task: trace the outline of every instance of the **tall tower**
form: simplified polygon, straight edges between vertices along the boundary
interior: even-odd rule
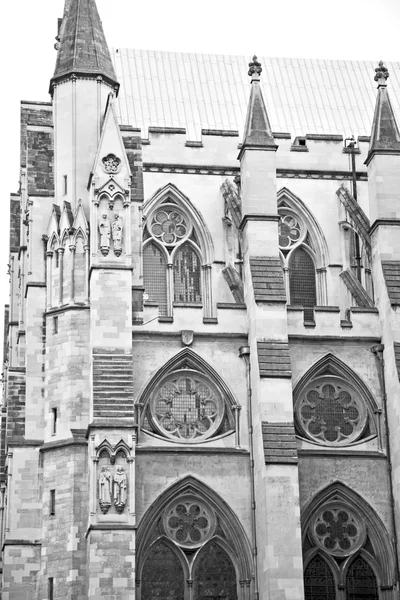
[[[54,74],[50,83],[50,91],[53,101],[54,120],[55,178],[55,195],[58,203],[63,200],[69,201],[75,210],[79,198],[85,198],[89,176],[100,139],[100,131],[109,92],[117,94],[119,87],[96,5],[95,0],[68,0],[65,4],[65,8],[59,36],[58,53]]]

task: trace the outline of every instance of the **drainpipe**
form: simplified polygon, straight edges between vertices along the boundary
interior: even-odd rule
[[[255,485],[254,462],[254,450],[253,427],[252,396],[251,379],[250,350],[250,346],[243,346],[239,348],[239,357],[244,359],[246,366],[246,375],[247,391],[248,409],[249,443],[250,456],[251,506],[253,545],[254,576],[255,586],[254,599],[258,600],[259,596],[258,576],[257,557],[257,536],[256,517],[255,510],[256,506],[255,499]]]
[[[392,477],[392,465],[390,439],[390,431],[388,419],[386,388],[384,370],[384,360],[383,356],[384,344],[379,344],[372,347],[371,351],[377,359],[378,373],[383,399],[384,416],[385,424],[385,433],[389,482],[390,501],[393,527],[395,558],[396,580],[396,584],[399,580],[399,566],[398,545],[395,509],[393,484]]]

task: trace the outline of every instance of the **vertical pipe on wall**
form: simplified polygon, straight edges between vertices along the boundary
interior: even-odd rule
[[[392,473],[391,447],[390,440],[390,429],[388,420],[386,387],[384,369],[385,364],[383,355],[384,347],[383,343],[371,347],[371,352],[375,355],[377,362],[378,375],[382,394],[385,425],[385,435],[387,459],[390,497],[391,513],[393,525],[393,540],[395,555],[396,581],[399,582],[399,567],[398,544],[396,519]]]
[[[252,518],[253,550],[254,572],[254,579],[255,583],[254,596],[255,600],[258,600],[259,596],[258,577],[257,554],[257,533],[255,509],[255,485],[254,462],[254,451],[253,428],[252,396],[251,381],[251,367],[249,358],[250,354],[250,346],[243,346],[239,348],[239,357],[244,359],[246,367],[247,397],[248,401],[249,442],[250,455],[251,503]]]

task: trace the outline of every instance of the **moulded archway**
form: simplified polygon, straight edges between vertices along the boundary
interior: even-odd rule
[[[213,490],[208,486],[192,476],[188,476],[175,483],[159,496],[156,500],[148,509],[140,521],[137,533],[137,578],[141,581],[144,563],[148,555],[149,550],[158,540],[167,538],[167,533],[162,528],[162,522],[165,511],[173,502],[186,498],[191,498],[205,504],[211,512],[215,514],[217,520],[210,538],[203,544],[199,545],[187,554],[182,549],[182,556],[186,556],[190,577],[193,577],[193,569],[199,564],[195,556],[200,556],[208,544],[215,543],[227,554],[235,570],[237,581],[251,581],[253,568],[252,564],[251,547],[243,527],[235,514],[225,501]]]

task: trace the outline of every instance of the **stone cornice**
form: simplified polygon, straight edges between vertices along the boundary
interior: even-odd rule
[[[216,165],[209,165],[149,162],[143,162],[143,168],[144,172],[175,173],[201,175],[232,176],[240,174],[240,166]],[[281,167],[276,170],[277,177],[282,178],[336,180],[338,181],[351,180],[352,176],[349,171],[335,170],[286,169]],[[367,173],[358,171],[357,174],[357,180],[363,181],[367,181]]]
[[[394,218],[383,218],[381,219],[376,219],[372,224],[369,230],[370,235],[380,226],[400,227],[400,219]]]

